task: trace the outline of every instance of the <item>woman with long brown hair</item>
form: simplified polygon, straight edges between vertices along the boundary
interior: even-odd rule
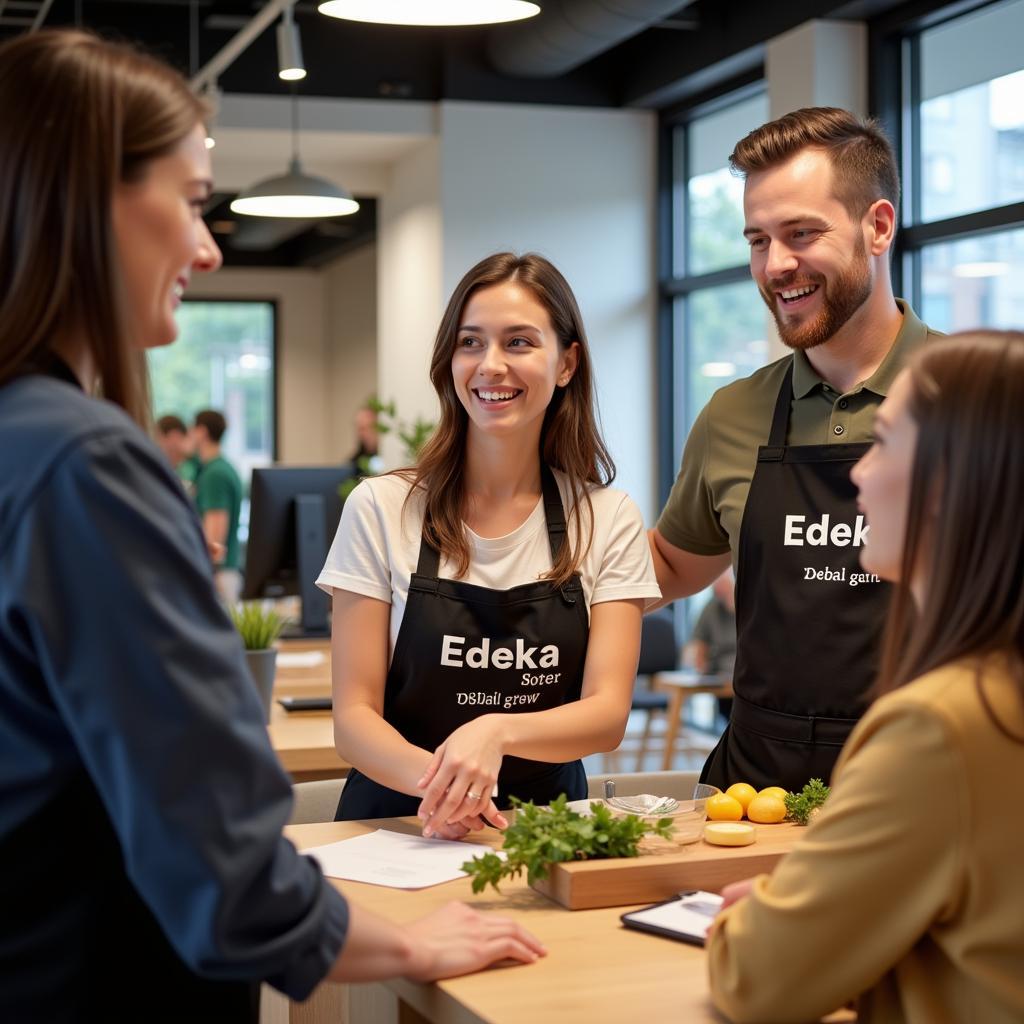
[[[339,819],[420,814],[426,835],[459,836],[487,821],[505,826],[500,810],[512,796],[544,803],[563,793],[574,799],[587,796],[581,756],[617,747],[628,715],[638,656],[642,610],[659,596],[638,510],[626,495],[608,487],[615,470],[596,426],[590,356],[579,307],[566,280],[550,262],[535,254],[498,253],[483,260],[464,275],[447,304],[434,346],[429,376],[442,406],[440,422],[413,469],[364,481],[349,497],[319,584],[332,593],[335,745],[353,767],[341,797]]]
[[[424,980],[464,973],[505,957],[531,962],[543,951],[515,923],[454,905],[401,928],[350,905],[281,834],[292,806],[290,782],[273,753],[239,640],[217,598],[200,523],[165,460],[140,426],[149,420],[141,350],[174,341],[174,314],[192,273],[216,269],[221,257],[200,216],[212,189],[201,104],[175,72],[155,60],[81,32],[53,31],[24,36],[0,46],[0,605],[0,1021],[255,1021],[261,979],[300,1000],[322,979],[369,980],[402,974]]]
[[[1019,856],[1024,835],[1018,793],[1024,770],[1024,333],[979,331],[928,344],[902,370],[876,417],[875,443],[852,473],[871,532],[861,557],[864,570],[896,583],[877,700],[851,735],[835,769],[832,794],[801,843],[771,875],[731,887],[709,942],[712,994],[717,1005],[734,1020],[810,1020],[856,998],[859,1021],[1010,1024],[1024,1019],[1024,879]]]

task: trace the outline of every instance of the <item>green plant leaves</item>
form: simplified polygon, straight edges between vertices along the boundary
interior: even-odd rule
[[[663,818],[651,825],[634,815],[616,816],[603,803],[591,802],[592,816],[585,816],[569,808],[567,797],[563,794],[546,807],[523,802],[513,797],[511,802],[517,811],[515,819],[505,832],[503,848],[506,858],[490,853],[466,862],[461,869],[472,876],[473,893],[482,892],[488,884],[500,892],[498,884],[503,878],[518,877],[526,869],[529,884],[548,877],[550,864],[579,860],[637,856],[639,840],[646,834],[655,834],[667,839],[672,835],[672,818]]]
[[[245,650],[262,650],[270,648],[279,636],[285,624],[285,620],[272,610],[264,611],[260,602],[248,602],[229,609],[230,618],[242,639]]]
[[[789,793],[784,797],[788,818],[801,825],[807,825],[814,811],[822,806],[830,793],[830,788],[819,779],[815,778],[810,780],[799,794]]]

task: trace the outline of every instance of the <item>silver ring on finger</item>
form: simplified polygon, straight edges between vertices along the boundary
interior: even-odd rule
[[[469,790],[467,793],[467,797],[471,800],[476,801],[480,799],[482,794]]]

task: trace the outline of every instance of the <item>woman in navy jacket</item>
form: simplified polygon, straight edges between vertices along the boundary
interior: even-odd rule
[[[200,216],[212,190],[201,103],[175,73],[154,60],[79,32],[40,32],[0,46],[0,526],[0,1020],[21,1021],[126,1020],[147,1005],[146,1020],[252,1020],[260,979],[301,1000],[322,978],[359,980],[401,975],[427,980],[477,969],[498,958],[536,959],[540,946],[513,923],[454,906],[401,929],[351,906],[280,833],[292,806],[289,781],[274,757],[237,637],[216,598],[201,529],[177,481],[139,425],[148,419],[140,350],[174,340],[176,308],[193,272],[217,269],[221,257]]]

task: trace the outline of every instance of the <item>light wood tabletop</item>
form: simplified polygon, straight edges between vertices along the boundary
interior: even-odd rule
[[[569,912],[528,887],[523,879],[503,882],[501,893],[472,894],[469,878],[419,890],[399,890],[359,883],[334,881],[349,899],[395,922],[407,922],[455,899],[481,910],[515,917],[547,946],[548,955],[533,965],[499,968],[426,986],[398,979],[383,985],[321,986],[305,1005],[289,1004],[270,991],[263,1020],[313,1024],[330,1020],[335,1024],[421,1024],[587,1024],[676,1021],[697,1024],[724,1020],[709,1003],[704,949],[623,928],[619,917],[628,907]],[[339,822],[292,826],[285,833],[302,849],[355,836],[379,827],[420,834],[414,819],[388,819],[374,822]],[[471,841],[500,846],[501,834],[489,829],[474,835]]]
[[[330,641],[325,639],[314,640],[287,640],[280,642],[270,720],[268,728],[272,744],[282,764],[296,782],[346,776],[350,766],[340,758],[335,749],[331,711],[286,711],[276,700],[281,697],[328,697],[331,693]],[[299,664],[288,664],[296,654],[301,660]]]

